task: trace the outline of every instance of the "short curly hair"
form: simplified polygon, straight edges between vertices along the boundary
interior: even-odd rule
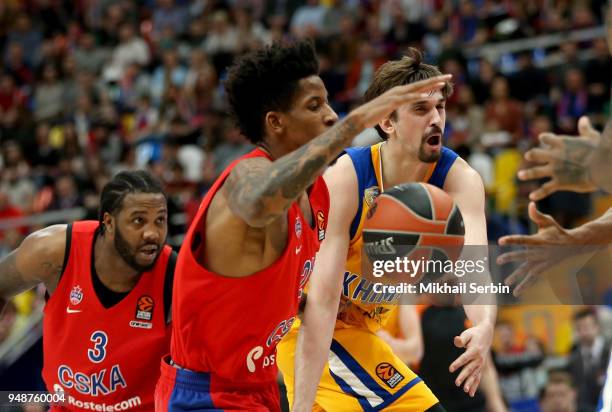
[[[372,83],[365,93],[364,98],[366,102],[371,100],[381,95],[395,86],[404,85],[438,76],[442,74],[439,69],[435,66],[428,64],[422,62],[423,58],[422,54],[418,49],[410,47],[405,55],[399,60],[390,61],[382,65],[376,72]],[[447,82],[444,86],[441,91],[444,98],[448,98],[453,92],[453,83]],[[380,137],[385,139],[389,136],[376,124],[376,129]]]
[[[251,52],[238,59],[229,69],[225,87],[232,115],[241,131],[252,143],[256,144],[262,141],[265,133],[264,122],[266,113],[270,111],[286,111],[290,109],[298,89],[298,83],[301,79],[318,74],[318,62],[313,44],[308,40],[291,43],[278,42],[266,47]]]

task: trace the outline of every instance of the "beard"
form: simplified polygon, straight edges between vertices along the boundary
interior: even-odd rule
[[[421,162],[428,163],[434,163],[438,161],[441,156],[441,152],[437,151],[436,152],[428,153],[427,152],[425,148],[426,143],[424,141],[419,148],[418,154],[418,158]]]
[[[137,248],[132,248],[130,245],[121,234],[119,227],[117,225],[114,238],[114,246],[121,258],[133,269],[139,272],[145,272],[151,270],[157,261],[163,249],[162,245],[165,243],[165,239],[161,244],[151,243],[147,243],[142,245]],[[136,259],[136,255],[139,248],[151,244],[158,246],[157,254],[151,264],[145,265],[139,264]]]
[[[427,141],[431,136],[436,134],[440,136],[440,144],[443,136],[443,131],[439,127],[434,125],[426,134],[422,139],[417,155],[420,161],[426,163],[435,163],[440,159],[441,155],[441,151],[435,151],[428,153],[427,146]]]

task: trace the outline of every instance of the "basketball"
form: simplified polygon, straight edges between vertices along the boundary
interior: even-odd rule
[[[396,186],[378,196],[367,214],[363,230],[364,251],[371,263],[378,261],[393,261],[406,258],[415,261],[445,261],[449,259],[456,260],[459,255],[464,242],[464,226],[461,213],[451,197],[439,188],[425,183],[410,183]],[[402,276],[402,281],[417,282],[426,271],[421,271],[420,276]]]

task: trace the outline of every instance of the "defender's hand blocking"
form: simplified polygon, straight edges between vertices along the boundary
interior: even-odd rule
[[[448,74],[435,77],[405,85],[394,87],[376,98],[362,105],[351,112],[351,116],[355,117],[359,123],[359,128],[361,129],[375,126],[387,116],[402,105],[421,100],[436,99],[432,96],[432,92],[443,88],[446,82],[451,81],[452,75]]]
[[[525,155],[525,160],[541,164],[518,172],[519,180],[529,180],[547,177],[551,179],[539,188],[530,193],[530,199],[534,201],[540,200],[557,191],[564,190],[579,192],[589,192],[597,189],[589,172],[589,161],[594,155],[601,140],[601,134],[593,128],[588,118],[584,115],[578,122],[580,137],[559,135],[551,133],[542,133],[539,137],[542,146],[529,150]]]
[[[571,245],[578,245],[582,242],[569,231],[563,228],[549,215],[543,214],[537,210],[535,203],[531,202],[528,211],[530,219],[539,226],[537,233],[532,235],[511,235],[500,238],[498,243],[502,246],[513,245],[522,245],[527,247],[523,250],[504,253],[497,258],[497,263],[501,265],[512,262],[523,262],[505,281],[506,285],[517,285],[512,293],[517,297],[529,286],[534,283],[538,275],[568,257],[569,248],[564,248],[565,252],[562,257],[554,246]],[[580,248],[572,249],[578,254]]]

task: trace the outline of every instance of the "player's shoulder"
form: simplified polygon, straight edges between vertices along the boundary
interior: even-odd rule
[[[26,237],[22,243],[21,248],[27,247],[36,251],[37,252],[42,252],[48,254],[56,252],[62,252],[62,257],[66,244],[66,240],[69,229],[69,224],[57,224],[41,229],[30,234]]]
[[[23,273],[33,274],[40,281],[49,282],[53,282],[55,277],[59,275],[63,267],[66,254],[69,253],[67,246],[68,242],[69,225],[63,224],[50,226],[32,233],[24,239],[18,249],[18,254],[17,259],[21,268]]]
[[[326,170],[323,175],[324,180],[330,190],[335,189],[343,189],[344,191],[349,190],[352,188],[357,189],[358,185],[357,175],[353,161],[347,152],[338,158],[335,163]]]
[[[481,175],[463,159],[458,156],[453,165],[450,169],[444,185],[444,189],[451,192],[460,193],[458,192],[473,193],[484,192],[484,186]]]

